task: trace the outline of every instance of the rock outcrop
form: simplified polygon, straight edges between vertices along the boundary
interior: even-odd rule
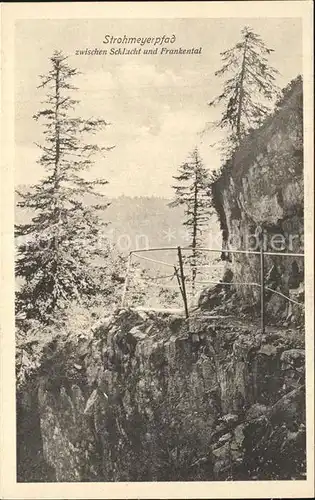
[[[303,479],[305,474],[305,420],[303,342],[299,336],[289,330],[263,337],[255,328],[247,329],[242,325],[231,326],[199,315],[191,318],[189,327],[183,318],[145,315],[123,310],[97,323],[92,331],[70,336],[59,335],[41,348],[33,372],[26,376],[18,392],[18,417],[19,481],[29,481],[31,476],[33,481],[152,481],[252,479]],[[19,357],[27,350],[30,359],[36,347],[19,348]]]
[[[304,232],[303,133],[303,90],[301,77],[297,77],[286,88],[274,114],[267,119],[261,127],[248,135],[244,140],[232,159],[225,164],[221,174],[213,186],[213,198],[220,222],[223,238],[223,247],[247,250],[259,250],[258,229],[263,231],[265,251],[303,253]],[[270,288],[275,289],[299,302],[304,302],[304,258],[296,257],[265,256],[266,285]],[[221,257],[227,260],[235,283],[260,283],[260,266],[259,255],[242,254],[225,254]],[[303,323],[303,308],[267,290],[267,313],[270,319],[287,319]],[[249,308],[254,307],[259,299],[259,288],[252,286],[236,286],[237,298]]]

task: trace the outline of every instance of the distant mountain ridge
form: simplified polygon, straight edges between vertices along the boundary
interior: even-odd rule
[[[133,249],[137,249],[151,247],[188,246],[189,242],[186,231],[182,224],[184,212],[182,207],[170,208],[168,205],[171,200],[163,197],[133,197],[122,195],[115,198],[105,198],[111,204],[100,215],[104,221],[109,222],[106,234],[118,247],[121,252],[126,253]],[[16,207],[15,214],[15,220],[16,224],[24,223],[29,221],[32,215],[31,211]],[[215,216],[209,226],[212,231],[219,232],[219,228]],[[85,199],[87,204],[91,204],[95,202],[94,196],[87,195]],[[27,188],[23,186],[19,186],[17,190],[23,192]],[[20,196],[16,195],[16,204]]]

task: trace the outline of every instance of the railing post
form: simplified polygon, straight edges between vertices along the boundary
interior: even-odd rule
[[[181,293],[182,299],[183,297],[183,292],[181,284],[181,281],[179,276],[177,267],[175,266],[174,265],[175,274],[178,283],[179,289]]]
[[[264,268],[264,249],[263,234],[261,234],[260,251],[260,285],[261,294],[260,298],[261,306],[261,329],[263,335],[265,332],[265,280],[264,273],[265,275]]]
[[[181,247],[179,246],[177,247],[178,253],[179,265],[181,278],[182,290],[182,294],[184,303],[185,315],[188,320],[189,317],[188,307],[187,298],[185,281],[185,277],[184,273],[182,256]]]
[[[125,305],[125,302],[128,285],[129,279],[130,270],[132,257],[132,252],[130,252],[128,258],[126,272],[126,277],[125,279],[123,291],[121,303],[121,307],[122,309]]]

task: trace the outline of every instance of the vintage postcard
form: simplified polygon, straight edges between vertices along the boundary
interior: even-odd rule
[[[229,2],[11,3],[1,5],[2,37],[1,288],[2,292],[1,331],[1,499],[53,499],[313,498],[314,488],[313,196],[312,5],[309,1]]]

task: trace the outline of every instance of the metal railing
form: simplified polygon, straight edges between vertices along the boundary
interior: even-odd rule
[[[186,264],[185,266],[182,251],[192,251],[192,247],[178,247],[156,247],[130,251],[128,258],[126,274],[121,303],[121,307],[125,307],[126,303],[126,296],[129,284],[132,261],[133,256],[143,260],[165,266],[173,269],[174,273],[164,276],[158,276],[149,279],[153,281],[168,278],[172,278],[176,277],[177,285],[162,285],[166,288],[179,289],[183,303],[183,308],[186,318],[189,319],[189,310],[186,285],[187,279],[185,272]],[[262,244],[259,251],[225,249],[199,248],[196,251],[203,252],[233,254],[243,254],[260,256],[260,282],[227,282],[210,280],[200,281],[196,280],[195,284],[201,285],[214,284],[219,284],[225,286],[254,286],[260,288],[261,332],[265,333],[265,292],[266,290],[282,297],[290,302],[304,308],[304,304],[295,300],[279,291],[266,286],[265,279],[265,256],[278,256],[285,257],[304,258],[304,253],[277,252],[265,251]],[[177,251],[177,256],[178,264],[176,265],[157,259],[152,258],[142,255],[143,252],[170,251]],[[189,269],[195,267],[204,268],[213,267],[210,265],[195,265],[189,264]]]

